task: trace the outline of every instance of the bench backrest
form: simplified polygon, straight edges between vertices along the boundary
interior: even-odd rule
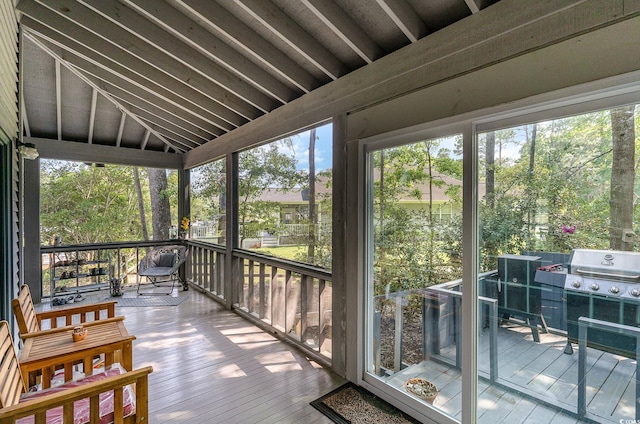
[[[7,321],[0,321],[0,408],[10,407],[18,403],[21,395],[25,389],[13,341]]]
[[[12,307],[19,329],[21,335],[40,331],[40,328],[28,285],[25,284],[21,286],[18,297],[12,300]]]

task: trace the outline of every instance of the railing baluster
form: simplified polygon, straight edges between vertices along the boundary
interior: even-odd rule
[[[402,295],[395,296],[395,329],[394,352],[394,372],[398,372],[401,370],[402,356],[402,337],[403,325],[402,302],[402,297]]]
[[[274,312],[274,306],[277,302],[276,296],[277,276],[277,267],[271,265],[271,299],[269,311],[269,320],[272,326],[276,325],[275,324]]]
[[[304,342],[307,328],[308,305],[309,293],[314,291],[308,290],[309,282],[312,279],[306,275],[302,275],[300,283],[301,283],[300,308],[300,317],[299,336],[301,341]]]
[[[218,253],[212,250],[209,250],[210,272],[209,270],[210,278],[208,287],[208,291],[218,296],[221,296],[218,286],[219,279],[218,272]]]
[[[260,319],[265,318],[266,308],[267,298],[266,300],[265,277],[265,270],[266,266],[264,263],[260,263],[259,266],[259,310],[258,314]]]
[[[249,313],[253,313],[255,309],[254,308],[254,280],[255,276],[254,267],[254,261],[249,259],[248,282],[248,287],[246,299],[247,299],[247,309]]]
[[[291,304],[288,294],[289,294],[292,283],[292,270],[285,270],[285,281],[283,294],[285,310],[284,321],[285,333],[290,334],[292,328],[296,310],[296,306],[292,305]]]
[[[319,317],[318,318],[318,352],[322,352],[322,347],[324,343],[325,337],[325,315],[326,311],[324,299],[324,294],[326,283],[324,279],[319,279],[318,282],[318,299],[319,303],[318,308]]]

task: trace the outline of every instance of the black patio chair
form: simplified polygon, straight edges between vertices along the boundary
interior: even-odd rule
[[[183,286],[183,290],[188,290],[188,285],[186,281],[180,277],[179,272],[180,266],[185,262],[187,251],[186,246],[176,245],[158,247],[149,252],[140,262],[138,270],[139,279],[138,280],[137,293],[149,295],[160,294],[168,295],[172,293],[177,281]],[[168,287],[168,283],[172,283],[168,292],[140,291],[140,287],[145,277],[154,287]]]

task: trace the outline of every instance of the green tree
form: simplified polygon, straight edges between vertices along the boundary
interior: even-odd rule
[[[239,153],[239,203],[238,207],[240,243],[249,237],[256,237],[259,231],[267,230],[276,231],[280,220],[279,214],[280,204],[267,199],[261,199],[262,194],[268,189],[282,192],[286,192],[305,184],[308,176],[296,169],[296,162],[290,139],[286,139]]]
[[[142,235],[140,221],[136,217],[139,209],[131,169],[123,166],[107,165],[103,167],[88,166],[80,163],[52,161],[41,161],[41,242],[45,244],[53,237],[60,236],[64,244],[96,243],[140,239]]]
[[[374,267],[375,292],[378,296],[386,291],[392,292],[424,287],[460,277],[460,252],[452,249],[451,238],[452,226],[459,225],[460,221],[453,218],[443,221],[435,221],[433,194],[436,189],[445,191],[453,203],[461,204],[461,181],[455,177],[462,176],[462,166],[460,158],[453,158],[451,149],[441,148],[441,140],[427,140],[409,145],[384,150],[374,153],[374,208],[375,212],[374,243],[374,256],[376,260]],[[408,199],[413,199],[411,204],[420,206],[409,206]],[[455,248],[461,248],[459,240]],[[460,230],[452,230],[460,234]]]

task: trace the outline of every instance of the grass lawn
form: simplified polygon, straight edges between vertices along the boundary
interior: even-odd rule
[[[261,253],[281,258],[292,260],[296,260],[297,256],[301,254],[306,253],[307,246],[296,245],[294,246],[283,246],[277,247],[261,248],[255,249],[255,251]]]

